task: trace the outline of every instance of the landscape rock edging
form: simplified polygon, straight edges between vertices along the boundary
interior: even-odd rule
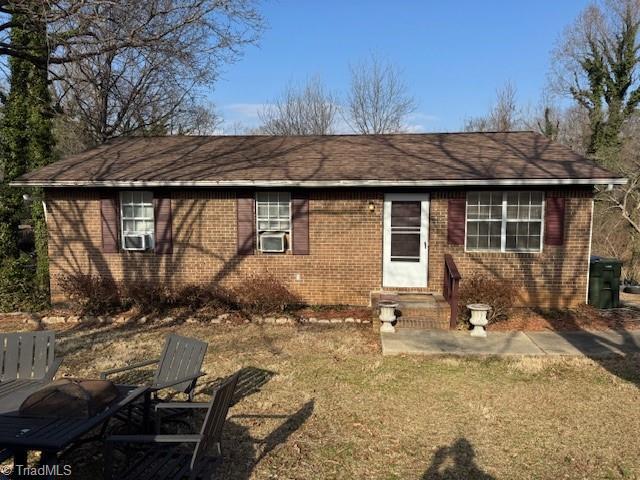
[[[87,323],[109,324],[113,323],[120,324],[131,322],[143,324],[153,321],[163,322],[175,319],[171,316],[161,317],[152,320],[147,316],[140,316],[123,314],[115,316],[95,316],[87,315],[83,316],[73,315],[66,316],[60,315],[49,315],[41,316],[34,314],[25,314],[17,312],[11,315],[19,316],[25,315],[24,323],[34,323],[44,325],[53,325]],[[271,316],[253,315],[250,320],[246,319],[244,323],[252,322],[258,324],[290,325],[295,323],[308,324],[370,324],[372,320],[350,317],[319,318],[311,316],[298,317],[289,315]],[[185,323],[234,324],[230,313],[224,313],[208,319],[204,319],[192,316],[186,318]]]

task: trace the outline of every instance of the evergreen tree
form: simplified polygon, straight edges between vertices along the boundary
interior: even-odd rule
[[[27,61],[13,56],[9,60],[10,72],[10,90],[5,104],[3,108],[3,117],[0,126],[0,161],[2,168],[3,176],[0,188],[0,259],[12,258],[18,254],[17,243],[18,226],[23,203],[21,189],[8,187],[8,183],[27,171],[27,160],[29,145],[29,134],[27,124],[29,113],[29,78],[33,65]],[[24,29],[13,28],[11,32],[11,44],[26,45],[29,41],[29,35]],[[18,23],[24,22],[26,18],[19,16],[13,19]]]
[[[21,219],[30,216],[34,234],[36,261],[34,290],[41,294],[48,291],[48,267],[46,223],[44,218],[43,195],[41,189],[35,189],[31,192],[32,200],[30,212],[25,209],[23,195],[27,191],[7,185],[14,179],[30,170],[46,165],[52,161],[54,144],[52,128],[51,99],[48,82],[48,74],[45,61],[35,63],[18,57],[11,57],[9,61],[10,67],[10,90],[4,106],[4,113],[0,128],[0,160],[4,174],[0,191],[0,259],[7,265],[18,257],[18,225]],[[46,59],[48,53],[46,43],[46,27],[44,23],[34,25],[34,20],[22,15],[14,15],[12,21],[15,25],[11,31],[11,43],[38,58]]]
[[[552,111],[550,107],[545,107],[543,117],[544,117],[542,122],[538,122],[538,126],[540,133],[551,140],[556,141],[558,137],[560,124],[559,120],[552,118]]]
[[[47,69],[33,65],[29,70],[28,85],[28,97],[29,109],[27,121],[27,127],[29,134],[27,157],[28,161],[27,168],[31,170],[47,165],[55,159],[53,154],[54,148],[52,102],[49,86]],[[31,193],[32,198],[31,209],[31,215],[34,237],[37,263],[36,268],[36,283],[38,288],[48,291],[49,283],[47,232],[43,201],[44,197],[42,189],[34,189]],[[38,57],[45,58],[47,54],[46,35],[46,26],[43,22],[34,28],[29,40],[33,52],[37,52]]]

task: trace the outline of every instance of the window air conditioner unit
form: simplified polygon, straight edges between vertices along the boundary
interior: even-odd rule
[[[273,233],[267,232],[260,235],[260,250],[263,252],[285,252],[285,233]]]
[[[130,234],[126,233],[123,235],[124,239],[124,250],[130,250],[143,251],[148,249],[152,246],[151,235],[147,234]]]

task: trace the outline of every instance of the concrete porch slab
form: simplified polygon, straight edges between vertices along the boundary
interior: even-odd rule
[[[468,332],[452,331],[431,331],[406,329],[391,333],[381,333],[383,355],[418,354],[426,355],[539,356],[575,356],[602,357],[640,353],[640,331],[572,332],[490,332],[486,338],[471,337]]]
[[[437,355],[488,355],[511,356],[525,355],[529,356],[544,355],[546,354],[522,332],[501,332],[491,333],[485,338],[471,337],[467,332],[447,331],[400,330],[395,333],[381,333],[383,355],[414,354]]]

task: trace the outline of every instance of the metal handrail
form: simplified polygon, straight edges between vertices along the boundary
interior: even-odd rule
[[[455,329],[457,325],[458,306],[459,296],[459,285],[461,278],[462,278],[454,261],[452,256],[449,254],[445,254],[444,258],[445,262],[444,271],[444,275],[443,296],[450,306],[450,328]]]

